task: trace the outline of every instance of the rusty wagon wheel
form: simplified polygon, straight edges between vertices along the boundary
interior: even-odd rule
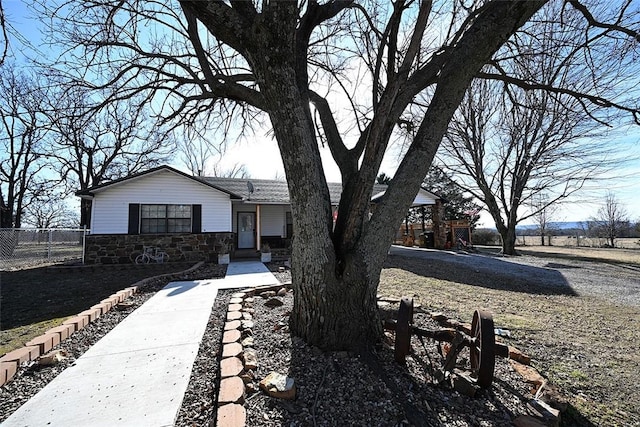
[[[474,312],[471,329],[472,337],[475,338],[475,344],[470,345],[470,359],[472,374],[477,380],[477,384],[484,389],[490,386],[493,379],[495,364],[495,345],[494,324],[491,314],[482,310],[477,310]]]
[[[400,302],[395,333],[395,343],[394,354],[396,362],[404,364],[406,356],[410,353],[411,337],[411,324],[413,320],[413,298],[403,297]]]

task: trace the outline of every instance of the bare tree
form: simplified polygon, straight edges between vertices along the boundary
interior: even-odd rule
[[[69,191],[86,189],[107,180],[120,178],[160,164],[173,149],[172,144],[166,145],[163,135],[155,125],[145,104],[134,98],[105,103],[96,108],[96,101],[92,100],[90,94],[70,82],[61,85],[62,90],[57,97],[49,99],[50,105],[48,112],[51,130],[49,157],[55,163]],[[88,225],[91,205],[89,201],[82,199],[80,218],[81,225]]]
[[[74,228],[79,226],[79,218],[78,213],[71,209],[64,200],[64,194],[57,194],[50,197],[38,199],[28,206],[25,212],[25,222],[36,228]]]
[[[294,227],[292,266],[295,301],[291,316],[291,332],[322,348],[363,348],[383,336],[376,303],[377,285],[389,245],[430,166],[446,129],[468,86],[508,40],[544,5],[546,1],[493,1],[478,3],[415,1],[378,2],[334,1],[267,2],[231,1],[179,1],[180,8],[156,1],[73,1],[55,10],[67,15],[51,19],[58,36],[67,36],[77,57],[96,59],[89,65],[101,79],[93,84],[99,89],[109,89],[115,99],[144,93],[151,102],[163,97],[167,121],[203,114],[240,115],[248,123],[266,113],[277,141],[287,177]],[[387,147],[398,136],[398,125],[406,122],[404,115],[415,110],[420,119],[413,122],[409,147],[374,214],[368,215],[372,189]],[[342,174],[343,191],[334,228],[330,198],[320,155],[320,145],[328,147]],[[585,29],[603,24],[599,21],[585,19],[578,24]],[[607,32],[631,37],[621,24]],[[137,31],[154,24],[156,32]],[[588,95],[576,90],[575,97]],[[338,114],[345,108],[347,117]]]
[[[630,226],[629,216],[625,207],[619,202],[614,193],[607,191],[604,202],[597,212],[597,217],[592,220],[597,226],[601,234],[605,236],[607,243],[611,248],[615,247],[615,239],[621,236],[629,230]]]
[[[0,31],[1,35],[0,46],[0,66],[3,65],[7,56],[9,45],[8,30],[7,32],[8,23],[6,22],[4,8],[1,0],[0,1]]]
[[[604,125],[616,124],[618,111],[602,111],[600,102],[586,103],[585,98],[576,97],[574,92],[601,93],[613,90],[618,70],[612,69],[610,52],[605,52],[593,41],[594,35],[583,35],[579,24],[584,18],[580,9],[570,11],[565,4],[552,3],[540,14],[540,20],[526,25],[498,55],[508,59],[485,66],[479,75],[487,79],[474,82],[454,118],[444,141],[441,161],[461,178],[465,187],[487,207],[502,238],[504,254],[515,254],[516,225],[580,190],[587,181],[596,179],[622,160],[616,153],[616,148],[602,143]],[[580,49],[592,43],[597,45],[585,52]],[[537,203],[544,192],[546,204]],[[527,212],[522,211],[527,205],[537,207]],[[591,60],[581,62],[586,54]],[[561,87],[555,91],[548,87]],[[562,16],[560,21],[553,16]],[[598,37],[607,33],[603,30]]]
[[[551,227],[551,222],[554,218],[559,208],[559,204],[550,204],[547,197],[543,194],[540,194],[533,199],[531,209],[535,212],[531,218],[537,226],[541,239],[541,245],[545,246],[545,235],[550,237]],[[548,245],[551,245],[550,240]]]
[[[200,176],[210,176],[234,178],[247,178],[249,175],[245,164],[237,163],[226,169],[222,167],[220,163],[226,150],[226,143],[222,143],[216,144],[205,136],[198,132],[194,134],[194,129],[188,128],[183,136],[176,143],[177,150],[186,166],[193,175]]]
[[[34,198],[46,191],[53,184],[40,173],[46,165],[42,160],[42,146],[45,133],[45,127],[39,104],[40,92],[36,91],[36,85],[24,74],[18,74],[13,65],[5,64],[0,70],[0,199],[2,199],[1,220],[0,228],[19,228],[22,223],[23,213]]]

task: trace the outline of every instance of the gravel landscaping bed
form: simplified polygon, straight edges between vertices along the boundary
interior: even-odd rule
[[[521,377],[514,372],[505,360],[497,360],[496,381],[490,389],[478,391],[475,398],[466,397],[451,389],[447,381],[442,385],[434,385],[434,374],[441,366],[441,357],[434,342],[426,339],[424,345],[414,336],[412,354],[408,357],[406,367],[393,361],[392,341],[378,347],[368,354],[354,354],[347,352],[323,352],[290,335],[287,324],[293,301],[292,291],[281,299],[284,303],[281,307],[271,308],[264,306],[265,299],[256,297],[254,339],[259,358],[259,366],[255,373],[257,380],[262,379],[272,371],[277,371],[294,378],[297,392],[296,401],[288,401],[271,398],[260,392],[248,396],[246,402],[248,426],[312,425],[379,425],[383,426],[406,425],[482,425],[509,426],[515,418],[527,412],[526,403],[532,397]],[[416,312],[415,325],[427,328],[439,328],[428,315]],[[387,317],[398,307],[392,303],[388,308]],[[462,364],[469,358],[463,354],[459,360]]]

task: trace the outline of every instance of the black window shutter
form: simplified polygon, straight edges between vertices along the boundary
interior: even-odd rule
[[[192,233],[201,233],[202,213],[202,206],[199,204],[195,204],[197,205],[192,205]]]
[[[128,234],[139,234],[139,204],[129,204],[129,213],[128,230]]]

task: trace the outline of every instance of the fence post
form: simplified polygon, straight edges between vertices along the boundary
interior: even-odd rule
[[[50,262],[51,258],[52,238],[52,231],[50,228],[48,231],[48,250],[47,252],[48,254],[47,258]]]
[[[85,263],[85,256],[86,238],[86,225],[83,226],[82,245],[82,265],[86,264]]]

